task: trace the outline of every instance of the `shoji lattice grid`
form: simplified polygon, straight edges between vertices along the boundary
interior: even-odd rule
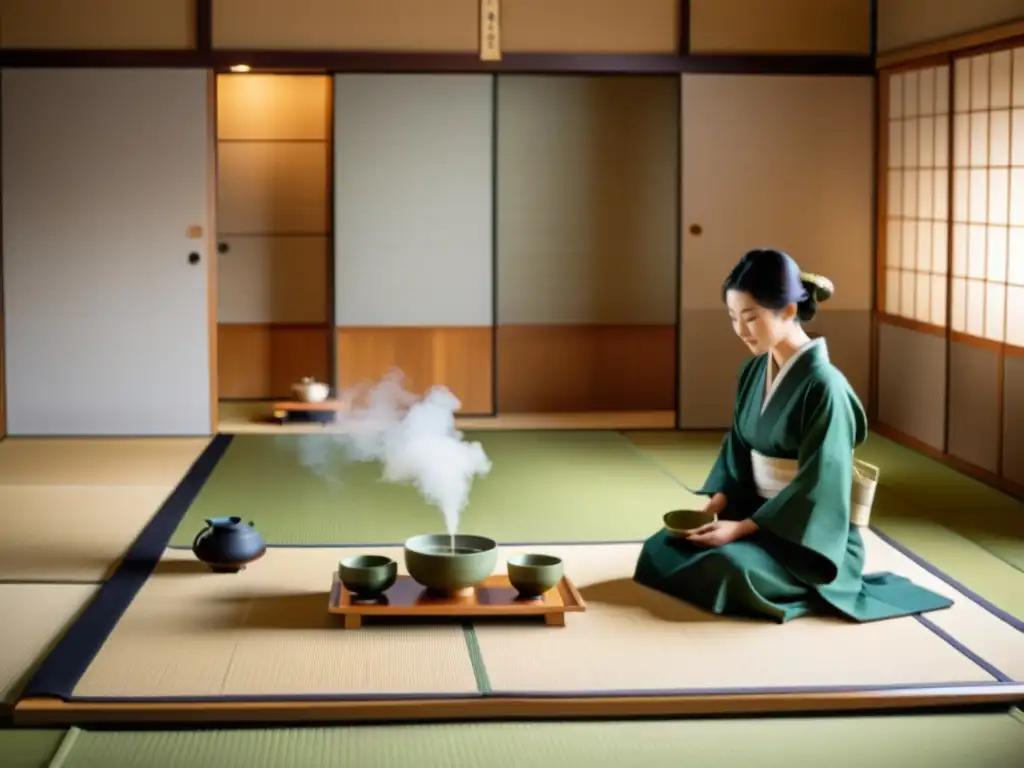
[[[954,331],[1024,347],[1024,47],[967,57],[956,60],[954,82],[954,149],[951,326]]]
[[[889,315],[900,316],[945,328],[947,315],[949,206],[949,67],[944,65],[895,74],[889,77],[887,215],[885,258],[886,279],[884,312]]]

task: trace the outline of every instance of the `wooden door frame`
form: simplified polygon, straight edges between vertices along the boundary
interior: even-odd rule
[[[218,171],[217,118],[217,75],[214,69],[207,69],[207,117],[208,157],[207,180],[208,209],[205,232],[207,284],[209,381],[210,413],[210,433],[213,437],[219,433],[220,420],[219,405],[219,393],[218,310],[217,198]]]

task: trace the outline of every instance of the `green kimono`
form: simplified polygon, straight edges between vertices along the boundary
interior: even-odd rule
[[[769,355],[755,356],[741,368],[732,430],[725,436],[717,461],[699,494],[725,493],[729,503],[719,519],[752,519],[759,527],[754,534],[720,547],[702,547],[660,531],[645,542],[635,570],[634,581],[717,613],[776,619],[778,623],[809,614],[837,614],[858,623],[948,608],[953,602],[892,573],[863,574],[865,547],[859,528],[851,524],[852,454],[866,438],[868,429],[864,409],[843,374],[830,363],[824,341],[819,338],[803,347],[780,372],[766,401]],[[796,460],[799,468],[791,481],[775,496],[763,499],[754,480],[751,450],[768,457]]]

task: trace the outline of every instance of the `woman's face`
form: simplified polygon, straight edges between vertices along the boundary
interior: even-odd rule
[[[748,293],[735,290],[728,290],[726,297],[729,316],[732,322],[734,331],[755,355],[767,353],[789,334],[797,308],[792,304],[781,310],[773,310],[762,307]]]

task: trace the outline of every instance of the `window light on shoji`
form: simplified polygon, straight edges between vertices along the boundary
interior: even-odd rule
[[[961,58],[954,65],[954,145],[951,329],[977,337],[1024,347],[1024,46],[1013,49]]]
[[[884,312],[889,315],[898,316],[945,328],[947,320],[949,207],[949,66],[943,65],[894,74],[889,77],[888,130],[888,164],[885,262],[886,276]]]

